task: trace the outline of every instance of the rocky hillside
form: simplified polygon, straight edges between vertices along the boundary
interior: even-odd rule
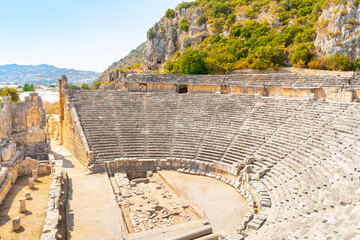
[[[5,83],[22,84],[26,83],[39,84],[58,84],[57,78],[58,79],[60,75],[66,75],[70,83],[77,84],[90,83],[96,80],[100,74],[95,72],[87,71],[81,71],[72,69],[58,68],[54,66],[45,64],[39,65],[23,65],[12,64],[8,65],[4,65],[0,66],[0,83]]]
[[[341,70],[352,70],[359,67],[360,49],[358,45],[360,37],[360,17],[358,5],[359,0],[285,0],[281,1],[263,0],[248,1],[244,0],[197,0],[193,2],[180,4],[175,10],[169,9],[163,18],[149,29],[143,53],[142,65],[132,67],[140,71],[153,71],[176,73],[198,73],[196,63],[210,73],[246,68],[263,69],[295,66],[314,69]],[[123,67],[114,63],[110,68],[114,69]],[[122,66],[132,65],[129,63]]]
[[[350,60],[355,60],[360,58],[360,9],[358,0],[348,1],[344,3],[330,2],[326,5],[319,18],[318,25],[318,33],[315,41],[315,45],[321,54],[328,55],[332,55],[337,53],[347,55]]]
[[[121,70],[122,69],[130,70],[130,68],[139,68],[141,65],[143,60],[143,56],[145,47],[145,42],[138,47],[130,52],[126,57],[116,62],[109,66],[107,70],[104,71],[101,75],[98,80],[103,83],[104,82],[108,81],[108,77],[110,73],[114,73],[117,69]]]

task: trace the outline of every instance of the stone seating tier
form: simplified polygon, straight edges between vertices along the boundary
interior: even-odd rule
[[[258,204],[260,213],[268,218],[259,230],[255,230],[253,223],[240,233],[248,239],[339,239],[346,237],[360,236],[360,228],[357,221],[360,197],[360,179],[359,149],[360,129],[360,105],[353,103],[346,103],[292,99],[260,98],[248,95],[207,94],[139,93],[115,91],[81,91],[72,99],[96,162],[111,161],[119,158],[158,159],[170,158],[179,159],[190,159],[207,164],[248,165],[251,169],[250,180],[253,196]]]

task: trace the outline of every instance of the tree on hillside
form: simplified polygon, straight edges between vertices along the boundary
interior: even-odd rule
[[[185,52],[178,60],[179,68],[179,73],[184,74],[205,74],[208,72],[204,56],[203,55],[200,51],[189,48]]]
[[[169,60],[166,65],[165,68],[166,72],[174,74],[204,74],[208,73],[208,69],[206,63],[204,55],[199,50],[195,50],[190,48],[188,48],[183,55],[179,57],[176,61],[173,61]]]
[[[310,58],[310,51],[306,44],[299,44],[291,54],[291,59],[290,63],[293,64],[298,67],[305,67]]]
[[[275,69],[283,65],[284,57],[283,49],[277,46],[262,46],[258,48],[254,51],[254,52],[250,54],[248,58],[252,68],[255,69],[262,69],[275,68]]]
[[[182,18],[180,22],[180,29],[181,29],[186,32],[188,32],[190,25],[190,24],[187,19],[183,18]]]
[[[326,68],[329,70],[334,70],[339,71],[339,70],[343,71],[347,71],[352,69],[352,63],[348,60],[346,55],[336,54],[333,55],[327,59],[326,60]]]
[[[148,30],[147,35],[148,40],[150,40],[154,39],[154,38],[156,35],[156,33],[152,27]]]
[[[17,89],[13,88],[6,87],[2,89],[0,89],[0,96],[4,97],[5,96],[10,96],[10,100],[13,102],[19,102],[20,100],[19,91]]]
[[[167,13],[165,14],[168,19],[171,19],[175,17],[175,10],[171,9],[169,9],[165,12]]]

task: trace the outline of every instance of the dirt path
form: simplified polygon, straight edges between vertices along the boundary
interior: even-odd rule
[[[222,182],[208,177],[179,173],[175,171],[161,171],[160,173],[164,178],[180,195],[182,197],[191,201],[193,206],[198,209],[202,209],[205,213],[206,217],[209,221],[215,232],[218,231],[224,231],[230,234],[233,233],[240,224],[244,216],[248,213],[249,209],[248,204],[234,188]]]
[[[39,176],[35,186],[34,190],[30,190],[28,186],[28,176],[19,177],[16,181],[14,185],[10,190],[0,207],[0,240],[14,240],[16,239],[27,240],[39,239],[41,235],[44,221],[45,219],[45,210],[47,205],[51,180],[50,176],[46,175],[47,176]],[[19,199],[24,198],[26,192],[31,192],[32,199],[26,201],[26,207],[27,211],[23,213],[19,213]],[[12,232],[12,218],[20,215],[21,229],[16,232]]]
[[[85,175],[83,167],[73,155],[63,147],[52,144],[52,149],[56,158],[64,160],[64,168],[67,172],[69,177],[69,206],[67,214],[68,234],[69,239],[76,240],[91,240],[104,239],[111,240],[120,239],[121,234],[120,229],[120,223],[117,215],[117,211],[110,183],[106,174],[99,174]]]

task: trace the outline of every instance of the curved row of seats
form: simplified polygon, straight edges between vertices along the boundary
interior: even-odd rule
[[[249,95],[213,94],[140,93],[104,91],[80,91],[72,99],[91,148],[95,153],[95,161],[111,160],[121,157],[152,158],[160,159],[168,157],[192,159],[209,162],[222,162],[229,165],[246,162],[251,156],[254,160],[250,164],[253,173],[266,169],[266,173],[256,182],[263,184],[270,196],[271,208],[263,210],[268,219],[260,230],[246,229],[242,234],[250,239],[348,239],[359,234],[360,227],[354,222],[359,219],[360,183],[360,148],[360,105],[355,103],[345,103],[279,98],[262,98]],[[336,217],[344,220],[338,222]]]

